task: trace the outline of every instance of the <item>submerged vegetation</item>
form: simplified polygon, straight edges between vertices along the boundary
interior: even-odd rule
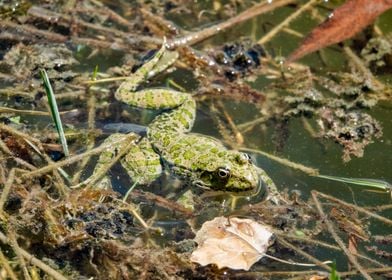
[[[219,279],[223,278],[272,279],[384,279],[392,276],[391,191],[390,178],[363,179],[361,174],[352,177],[309,166],[309,158],[297,163],[287,153],[293,135],[305,134],[310,138],[301,150],[313,157],[312,144],[337,157],[324,165],[354,164],[373,147],[381,143],[390,148],[390,124],[374,111],[381,105],[390,109],[392,53],[391,27],[376,22],[342,45],[326,46],[349,38],[333,38],[314,48],[309,38],[302,43],[301,55],[309,55],[299,62],[284,62],[308,30],[307,26],[319,24],[344,1],[305,1],[285,0],[263,1],[201,1],[180,0],[168,1],[0,1],[0,244],[0,279]],[[153,58],[163,44],[180,55],[167,70],[152,74],[145,88],[166,87],[181,92],[190,92],[198,107],[194,132],[212,135],[230,149],[249,152],[252,158],[245,159],[266,170],[279,189],[279,200],[268,200],[263,192],[233,193],[207,190],[205,185],[193,186],[166,173],[149,185],[123,175],[127,173],[118,163],[146,133],[146,128],[160,112],[132,108],[115,99],[114,95],[120,84]],[[221,263],[209,261],[193,254],[201,241],[209,240],[208,224],[213,238],[227,239],[229,249],[236,253],[248,245],[251,262],[230,265],[230,254],[215,259],[227,258]],[[358,188],[349,189],[342,183],[358,185],[361,190],[383,191],[365,202],[358,200]],[[268,228],[268,239],[261,249],[253,238],[261,227]],[[291,169],[280,173],[262,165],[259,155],[282,170]],[[379,15],[379,11],[360,24],[363,28]],[[298,192],[298,182],[306,179],[305,188]],[[315,33],[327,36],[328,29],[316,29]],[[310,180],[291,174],[298,171],[306,174]],[[211,230],[211,220],[220,220],[220,225]],[[317,53],[310,54],[305,45],[310,43]],[[205,250],[207,256],[215,253],[213,247]],[[388,172],[390,156],[389,161],[380,164]],[[349,196],[334,197],[350,190]],[[284,184],[280,177],[285,173],[288,177]],[[371,5],[369,1],[361,0],[361,5]],[[122,136],[112,137],[114,132],[122,132]],[[356,9],[349,20],[355,21]]]

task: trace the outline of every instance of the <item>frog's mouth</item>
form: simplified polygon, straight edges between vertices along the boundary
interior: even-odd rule
[[[265,191],[266,185],[264,181],[263,181],[261,177],[259,177],[258,183],[256,187],[256,188],[251,187],[247,188],[236,186],[228,186],[224,184],[220,186],[209,183],[206,182],[200,179],[196,180],[193,181],[192,184],[197,187],[207,190],[212,190],[226,192],[231,192],[240,193],[241,195],[248,196],[253,196],[258,195]]]
[[[195,180],[192,182],[192,186],[193,185],[200,188],[207,190],[211,190],[212,189],[212,185],[210,184],[208,184],[201,180]]]

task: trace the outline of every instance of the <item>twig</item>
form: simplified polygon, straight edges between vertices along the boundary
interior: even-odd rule
[[[370,268],[363,270],[369,273],[383,273],[390,272],[392,271],[392,267],[385,267],[381,268]],[[349,276],[352,275],[356,275],[359,273],[356,271],[349,271],[347,272],[342,272],[339,274],[343,277]]]
[[[147,10],[148,9],[141,8],[140,11],[142,13],[143,17],[150,20],[150,22],[156,25],[152,27],[156,30],[152,31],[156,34],[157,32],[155,31],[159,31],[161,37],[162,36],[167,35],[167,33],[175,34],[179,34],[179,29],[171,22],[161,17],[156,14],[154,14]],[[147,23],[148,27],[150,27],[151,30],[151,24]]]
[[[55,18],[57,23],[61,22],[67,25],[76,24],[82,27],[88,28],[94,30],[103,34],[108,38],[105,39],[113,38],[113,35],[119,38],[126,39],[128,43],[136,44],[136,41],[139,45],[142,41],[142,43],[147,43],[157,45],[161,45],[163,41],[158,38],[154,38],[150,36],[146,36],[124,32],[114,28],[110,28],[100,25],[87,22],[62,14],[51,11],[37,6],[32,6],[28,11],[29,15],[51,22]],[[76,43],[74,40],[78,37],[72,37],[72,40]],[[133,39],[134,40],[128,40]]]
[[[331,269],[331,267],[330,267],[316,258],[297,247],[280,237],[278,237],[278,243],[279,241],[282,245],[291,249],[297,253],[301,255],[313,263],[318,265],[318,266],[322,267],[328,271],[332,270]]]
[[[117,199],[116,200],[122,203],[127,210],[131,211],[134,216],[146,230],[150,229],[150,227],[144,220],[140,214],[139,216],[139,214],[135,207],[134,207],[129,203],[125,201]]]
[[[107,7],[104,6],[97,8],[83,8],[77,7],[72,10],[83,14],[96,13],[107,16],[112,20],[116,22],[121,25],[125,26],[128,30],[131,30],[135,27],[130,24],[128,20],[124,18],[120,15],[114,11]]]
[[[226,21],[221,23],[204,29],[197,32],[193,32],[188,35],[170,41],[166,44],[170,48],[175,48],[179,46],[186,45],[192,45],[200,42],[244,21],[248,20],[256,16],[272,11],[277,8],[284,6],[291,3],[295,2],[295,0],[276,0],[271,3],[268,1],[264,1],[261,3],[253,6],[239,14],[231,18]]]
[[[231,117],[225,108],[224,105],[221,100],[219,100],[216,102],[216,106],[217,106],[219,111],[223,114],[231,130],[238,145],[242,145],[244,143],[244,139],[242,133],[241,133]]]
[[[54,19],[56,19],[56,23],[62,23],[68,26],[72,23],[72,24],[76,24],[81,27],[85,27],[90,29],[104,34],[110,38],[114,36],[121,38],[127,38],[133,35],[137,37],[142,40],[146,40],[148,42],[152,42],[156,43],[158,42],[151,37],[133,34],[119,30],[115,28],[111,28],[96,24],[87,22],[64,14],[57,13],[37,6],[32,6],[28,11],[29,16],[30,15],[50,22]]]
[[[325,223],[329,231],[334,239],[337,243],[342,249],[350,261],[357,270],[361,273],[364,278],[368,280],[372,279],[371,277],[358,262],[351,252],[348,249],[344,244],[342,240],[337,234],[335,230],[333,225],[325,214],[323,209],[317,197],[319,193],[315,191],[312,191],[311,193],[317,209],[321,217],[321,218]]]
[[[385,85],[373,76],[373,75],[368,68],[363,63],[359,57],[352,51],[350,47],[346,46],[345,45],[343,49],[348,58],[352,61],[355,66],[365,77],[366,78],[371,80],[373,84],[372,86],[374,86],[374,90],[381,90],[385,89]]]
[[[341,251],[341,248],[334,245],[329,244],[321,241],[312,239],[308,236],[303,237],[291,234],[288,234],[282,231],[279,231],[275,229],[272,231],[278,236],[284,237],[284,238],[297,240],[306,243],[308,243],[323,247],[339,251]]]
[[[264,116],[261,117],[256,119],[242,124],[240,124],[237,126],[238,128],[243,134],[247,132],[257,125],[266,122],[268,119],[268,117]]]
[[[36,266],[56,280],[68,280],[68,279],[55,270],[32,255],[23,249],[19,247],[19,251],[22,256],[30,263]],[[11,244],[9,240],[4,234],[0,232],[0,241],[7,244]]]
[[[100,168],[96,171],[94,171],[94,174],[84,181],[76,185],[71,187],[72,188],[87,187],[91,187],[93,186],[102,179],[102,178],[116,162],[118,162],[125,154],[129,152],[130,148],[135,145],[135,140],[138,136],[133,134],[129,134],[123,136],[120,140],[116,141],[121,145],[116,148],[118,148],[118,152],[117,152],[115,157],[111,159],[109,163],[106,164]],[[107,148],[113,148],[114,146],[113,141],[110,146]]]
[[[16,136],[24,140],[26,139],[33,143],[39,147],[40,143],[41,142],[37,139],[29,135],[19,131],[7,125],[0,123],[0,131],[4,131],[8,133]]]
[[[357,211],[367,215],[380,221],[391,226],[392,226],[392,220],[379,215],[371,212],[363,208],[353,204],[351,204],[336,198],[317,191],[312,191],[318,196],[324,197],[324,198],[335,202],[345,206],[346,207],[351,208]]]
[[[4,212],[3,211],[3,208],[9,193],[12,185],[15,179],[15,170],[13,167],[10,172],[2,192],[1,194],[0,201],[0,213]]]
[[[21,179],[24,179],[39,176],[54,170],[55,169],[74,163],[84,158],[85,157],[98,154],[116,143],[121,142],[119,141],[116,142],[108,143],[100,146],[89,151],[78,155],[72,156],[65,160],[53,163],[39,169],[29,172],[25,173],[20,176]]]
[[[303,12],[309,8],[319,0],[310,0],[304,5],[289,16],[285,18],[285,20],[271,30],[265,35],[260,39],[258,41],[259,44],[264,44],[269,41],[279,32],[288,25],[289,25],[291,21],[295,19]]]
[[[148,201],[153,202],[160,206],[170,210],[178,212],[187,217],[191,217],[193,214],[193,212],[174,201],[169,200],[165,198],[149,192],[144,192],[140,190],[134,190],[132,193],[132,197],[134,197],[140,199],[144,199]]]
[[[244,277],[245,278],[250,278],[265,279],[261,277],[283,276],[286,279],[291,276],[300,276],[313,275],[317,275],[325,277],[329,277],[328,276],[325,272],[321,271],[312,270],[308,270],[306,271],[271,271],[261,272],[257,271],[251,272],[240,272],[235,274],[236,278]],[[365,269],[366,272],[371,273],[385,273],[390,272],[392,271],[392,267],[386,267],[384,268],[371,268]],[[358,271],[354,270],[355,271],[348,271],[340,273],[341,276],[344,277],[358,274]]]
[[[70,181],[69,177],[70,177],[63,169],[59,168],[58,169],[53,171],[55,179],[54,183],[55,185],[58,189],[61,194],[65,194],[67,191],[63,178],[64,177],[68,182]],[[40,148],[37,147],[27,139],[24,141],[29,144],[38,155],[40,156],[49,164],[53,163],[53,160],[45,153],[44,153],[40,151],[44,149],[40,143]],[[31,170],[36,170],[36,168],[35,168]],[[63,177],[61,177],[60,174],[61,173]]]
[[[266,157],[279,163],[294,169],[299,170],[311,176],[317,176],[319,173],[318,169],[316,169],[302,165],[302,164],[295,163],[283,158],[278,157],[268,153],[262,151],[249,148],[242,147],[238,148],[243,151],[260,154]]]
[[[49,113],[47,112],[42,111],[26,110],[20,110],[12,108],[6,107],[0,107],[0,113],[13,113],[17,114],[32,115],[45,116],[49,116]]]
[[[323,276],[327,277],[328,276],[326,272],[322,271],[312,270],[308,270],[304,271],[267,271],[259,272],[261,271],[249,272],[244,272],[236,273],[235,276],[240,280],[242,276],[245,279],[249,278],[254,279],[252,278],[259,279],[264,279],[264,277],[270,277],[275,276],[286,277],[283,279],[287,279],[287,277],[298,275],[298,276],[317,275]]]
[[[14,272],[9,264],[8,260],[5,257],[0,248],[0,267],[3,267],[7,273],[7,276],[13,280],[18,280],[18,279]]]
[[[386,205],[376,206],[366,207],[366,209],[370,209],[374,210],[373,209],[377,211],[383,211],[387,210],[392,209],[392,204],[390,204]]]
[[[238,146],[237,139],[235,139],[233,131],[226,126],[223,122],[220,116],[220,110],[218,110],[215,106],[214,101],[216,100],[212,100],[212,102],[209,107],[209,111],[212,113],[211,116],[216,124],[217,127],[220,134],[224,140],[224,141],[230,148],[234,149]]]
[[[91,87],[88,91],[89,96],[87,104],[88,116],[88,127],[89,131],[87,140],[88,142],[87,147],[87,151],[88,151],[94,148],[95,144],[95,138],[93,137],[94,133],[90,133],[95,130],[96,105],[96,98],[94,92],[92,92]],[[80,170],[75,174],[74,174],[72,183],[74,184],[78,182],[79,182],[80,177],[84,170],[86,165],[90,161],[90,157],[85,157],[81,163],[78,168]]]
[[[15,34],[19,35],[20,41],[27,41],[32,40],[36,42],[42,41],[42,37],[52,42],[63,43],[67,41],[67,37],[59,34],[48,31],[38,29],[32,26],[25,24],[22,25],[7,21],[0,21],[0,28],[1,32],[7,31],[14,35]]]
[[[21,252],[21,248],[19,246],[17,242],[16,237],[13,231],[12,227],[9,226],[7,236],[8,234],[8,238],[9,244],[13,249],[16,255],[19,260],[19,265],[23,273],[25,280],[31,280],[31,278],[29,272],[27,268],[27,265],[23,256]]]

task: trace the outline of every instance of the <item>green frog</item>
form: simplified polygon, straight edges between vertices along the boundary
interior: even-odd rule
[[[167,88],[150,88],[138,90],[140,84],[174,63],[178,56],[177,52],[167,50],[164,45],[151,59],[120,85],[115,94],[115,98],[132,106],[163,111],[148,125],[146,136],[138,138],[134,145],[129,148],[129,152],[121,159],[121,163],[131,178],[140,184],[149,184],[160,176],[164,168],[168,169],[173,175],[182,179],[197,187],[214,190],[238,192],[268,188],[270,197],[276,197],[278,193],[273,182],[264,170],[254,164],[248,154],[234,150],[227,149],[220,141],[215,138],[190,132],[193,126],[196,115],[196,103],[191,94]],[[104,153],[99,160],[98,169],[114,155],[114,151],[117,147],[113,146]],[[113,134],[105,140],[105,143],[115,142],[123,136],[119,134]]]

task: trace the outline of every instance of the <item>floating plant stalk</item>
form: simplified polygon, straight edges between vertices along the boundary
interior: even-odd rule
[[[317,175],[316,177],[346,183],[357,185],[374,188],[381,190],[385,192],[390,193],[392,190],[392,185],[389,183],[385,181],[373,179],[361,178],[350,178],[334,176],[324,175]]]

